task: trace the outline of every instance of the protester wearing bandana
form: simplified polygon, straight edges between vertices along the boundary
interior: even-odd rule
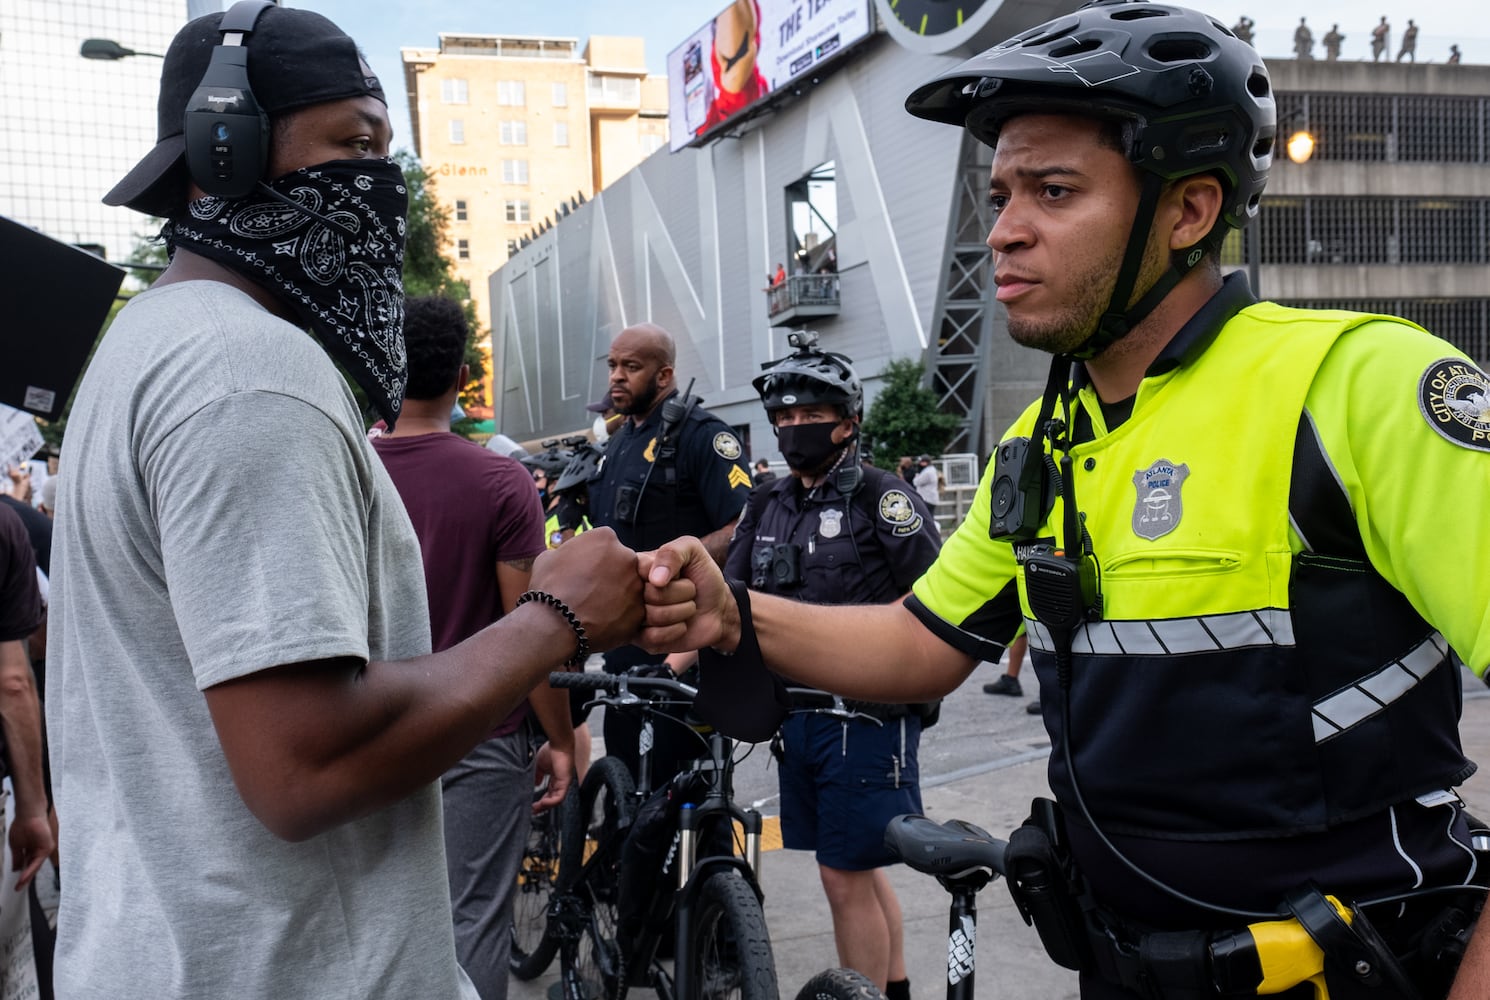
[[[391,134],[382,89],[347,36],[314,12],[268,6],[244,40],[250,84],[271,125],[266,179],[241,199],[204,197],[184,165],[183,111],[223,33],[217,13],[187,24],[163,61],[157,145],[105,199],[164,219],[172,262],[153,288],[130,301],[104,338],[78,392],[69,429],[53,560],[54,654],[47,701],[67,889],[61,903],[56,979],[58,998],[261,997],[476,998],[455,958],[436,780],[563,661],[628,640],[643,620],[635,556],[606,531],[592,531],[536,565],[521,607],[461,644],[432,655],[419,545],[395,490],[365,438],[363,417],[333,360],[358,382],[389,426],[397,422],[405,381],[400,275],[407,192],[387,152]]]

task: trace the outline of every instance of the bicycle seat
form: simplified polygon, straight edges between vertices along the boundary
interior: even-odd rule
[[[951,890],[964,883],[976,890],[998,875],[1004,874],[1004,857],[1008,842],[995,838],[974,824],[955,819],[939,824],[924,815],[908,814],[895,817],[887,826],[884,840],[886,847],[914,870],[937,877]]]

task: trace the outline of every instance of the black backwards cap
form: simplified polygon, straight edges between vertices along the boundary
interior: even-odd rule
[[[272,6],[261,13],[252,32],[245,40],[250,84],[260,108],[268,115],[347,98],[371,96],[388,103],[378,78],[367,74],[354,41],[326,17],[307,10]],[[185,205],[188,177],[185,159],[184,122],[186,105],[205,75],[214,48],[221,43],[221,12],[192,20],[177,33],[166,54],[161,74],[156,145],[103,199],[104,204],[125,206],[149,215],[169,218]]]

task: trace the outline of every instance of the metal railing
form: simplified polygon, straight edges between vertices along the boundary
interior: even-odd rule
[[[1260,239],[1261,263],[1295,265],[1490,264],[1490,199],[1441,196],[1384,197],[1264,196],[1257,223],[1240,232],[1232,231],[1222,249],[1223,263],[1238,263],[1246,258],[1245,240]]]
[[[1487,163],[1487,134],[1490,130],[1490,97],[1432,94],[1311,93],[1281,92],[1277,95],[1278,121],[1294,120],[1305,123],[1315,140],[1313,160],[1352,162]]]
[[[839,274],[835,273],[790,276],[781,283],[767,288],[768,302],[768,313],[773,316],[792,308],[804,306],[826,306],[837,307],[840,303],[840,293]]]

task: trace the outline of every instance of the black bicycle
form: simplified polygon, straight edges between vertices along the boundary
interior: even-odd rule
[[[910,868],[935,877],[953,895],[949,913],[947,983],[947,1000],[973,1000],[976,894],[990,882],[1004,873],[1004,857],[1007,843],[960,819],[941,824],[921,815],[896,816],[885,829],[885,845]],[[886,1000],[874,983],[854,970],[840,968],[823,971],[807,982],[796,996],[796,1000]]]
[[[549,922],[549,914],[558,884],[563,856],[563,832],[578,821],[569,816],[578,812],[580,799],[578,786],[571,785],[560,805],[533,816],[524,856],[519,867],[514,902],[509,966],[513,975],[522,980],[530,980],[539,976],[549,967],[559,947],[557,928]],[[541,788],[535,791],[535,800],[543,793]]]
[[[655,792],[650,792],[650,750],[655,723],[688,725],[661,709],[691,705],[697,690],[672,678],[625,675],[556,673],[550,679],[553,686],[595,691],[593,702],[612,710],[637,713],[641,722],[638,790],[624,761],[608,756],[591,765],[566,834],[549,922],[557,931],[563,1000],[622,1000],[632,986],[650,987],[664,1000],[778,1000],[777,978],[758,882],[761,818],[758,811],[740,808],[733,801],[734,742],[709,728],[688,727],[697,735],[702,755]],[[659,956],[670,934],[673,961],[671,972]]]

